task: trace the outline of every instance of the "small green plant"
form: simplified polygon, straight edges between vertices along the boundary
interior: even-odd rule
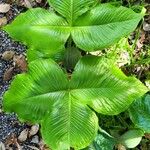
[[[69,150],[71,147],[75,149],[84,149],[94,141],[92,146],[94,150],[94,143],[98,144],[106,145],[105,139],[110,138],[114,144],[114,139],[106,134],[104,135],[100,134],[96,137],[99,127],[98,119],[96,112],[106,115],[116,115],[124,111],[138,98],[144,95],[148,90],[140,81],[133,77],[128,77],[119,69],[109,59],[95,56],[81,56],[81,50],[86,52],[95,51],[105,48],[115,43],[123,37],[127,35],[135,29],[143,15],[136,13],[130,9],[123,7],[116,7],[109,4],[98,4],[97,0],[47,0],[56,12],[50,11],[39,8],[31,9],[17,17],[12,23],[4,28],[13,38],[22,42],[28,46],[27,56],[29,64],[28,72],[17,76],[12,83],[10,89],[4,94],[4,110],[8,112],[16,112],[21,120],[41,124],[41,131],[43,138],[52,150]],[[54,60],[59,56],[63,57],[65,69],[62,69]],[[123,145],[128,145],[127,139],[128,133],[123,135],[121,143],[126,143]],[[128,132],[142,137],[141,130]],[[67,72],[68,68],[73,70],[71,77]],[[136,145],[135,143],[132,147]]]

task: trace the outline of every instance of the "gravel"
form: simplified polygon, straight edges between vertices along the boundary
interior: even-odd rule
[[[7,33],[1,30],[0,31],[0,110],[2,109],[2,97],[5,92],[8,88],[11,82],[12,81],[3,81],[3,76],[5,71],[13,65],[13,61],[12,60],[8,61],[3,60],[2,57],[1,57],[4,52],[10,50],[10,51],[14,51],[17,54],[24,54],[26,51],[26,47],[18,42],[13,41],[8,35]],[[5,143],[7,139],[9,139],[10,138],[12,134],[16,136],[14,137],[18,137],[21,131],[27,127],[28,126],[24,124],[19,122],[16,115],[14,113],[10,114],[2,113],[4,112],[0,111],[0,143],[1,142]],[[12,21],[13,18],[23,10],[22,8],[15,6],[17,5],[13,5],[12,4],[10,12],[6,14],[4,13],[0,13],[0,18],[4,17],[4,15],[7,19],[8,23]],[[12,149],[15,150],[16,150],[16,146],[14,145],[12,145]],[[7,1],[3,0],[0,0],[0,3],[4,3]],[[21,148],[24,150],[26,149],[24,144],[24,146]],[[28,150],[30,149],[28,148],[27,148]]]
[[[26,46],[22,45],[22,44],[11,39],[7,33],[1,30],[0,31],[0,142],[3,142],[5,145],[6,147],[6,140],[10,138],[13,134],[17,138],[24,129],[31,128],[29,125],[22,123],[19,122],[16,115],[14,113],[10,114],[5,113],[1,111],[2,107],[2,97],[9,87],[11,80],[9,81],[5,81],[3,80],[3,76],[6,70],[14,65],[12,60],[7,61],[2,59],[2,54],[6,51],[14,51],[16,55],[17,54],[23,54],[23,56],[26,52]],[[5,17],[7,18],[7,22],[9,23],[21,12],[25,11],[27,9],[20,6],[17,6],[16,4],[12,4],[14,5],[11,5],[10,10],[8,13],[0,13],[0,18]],[[25,141],[26,142],[19,143],[21,147],[21,150],[33,150],[32,146],[36,148],[40,146],[36,143],[39,141],[39,143],[41,139],[36,136],[40,134],[38,132],[37,135],[32,136]],[[17,146],[15,144],[11,144],[11,149],[14,150],[18,150]],[[7,0],[0,0],[0,4],[2,3],[6,3],[9,1]],[[41,4],[41,6],[43,5],[45,4]],[[16,73],[15,71],[14,76]]]
[[[26,47],[18,42],[13,41],[8,35],[7,33],[1,30],[0,33],[0,55],[2,55],[5,51],[9,50],[13,51],[17,54],[21,54],[25,52],[26,51]],[[13,61],[12,60],[8,61],[3,60],[0,56],[0,108],[2,108],[2,97],[4,93],[8,88],[9,85],[11,81],[3,81],[3,76],[5,71],[13,65]]]
[[[26,126],[18,121],[18,119],[17,119],[15,114],[10,114],[0,113],[0,140],[1,142],[5,142],[5,141],[8,137],[9,136],[13,133],[13,135],[14,133],[17,137],[20,133]]]
[[[21,123],[18,119],[15,113],[5,113],[2,111],[3,103],[3,95],[7,90],[8,89],[13,78],[10,80],[4,81],[4,75],[9,68],[14,67],[14,63],[13,59],[3,60],[3,56],[6,51],[11,51],[15,53],[15,55],[24,55],[25,57],[26,52],[26,48],[27,47],[22,44],[11,39],[8,34],[4,31],[0,30],[0,143],[2,142],[5,146],[6,150],[31,150],[35,149],[37,150],[39,149],[39,145],[40,139],[39,132],[37,131],[36,135],[27,138],[26,141],[20,142],[18,138],[22,131],[26,129],[30,130],[31,126],[32,125],[28,125],[25,123]],[[9,23],[21,12],[25,11],[27,9],[26,8],[12,4],[11,6],[10,4],[10,8],[9,12],[5,13],[0,13],[0,18],[5,17],[7,18],[7,23]],[[13,77],[17,74],[22,72],[17,70],[14,70],[13,75]],[[2,3],[6,3],[9,1],[5,0],[0,0],[0,4]]]

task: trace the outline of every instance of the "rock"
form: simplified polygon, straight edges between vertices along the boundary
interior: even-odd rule
[[[18,137],[18,140],[21,142],[23,142],[27,140],[28,134],[28,129],[24,129],[20,134]]]
[[[1,141],[0,144],[0,150],[6,150],[5,146]]]
[[[31,141],[31,143],[38,144],[39,142],[39,137],[37,135],[33,137]]]
[[[150,24],[149,24],[145,22],[143,24],[143,30],[146,31],[150,31]]]
[[[2,55],[2,59],[7,61],[12,59],[15,53],[14,51],[5,51]]]
[[[0,13],[5,13],[9,11],[10,9],[10,5],[5,3],[1,3],[3,4],[0,4]]]
[[[39,130],[39,124],[34,125],[32,126],[30,131],[29,132],[29,137],[33,136],[33,135],[37,134],[37,133]]]
[[[3,80],[5,81],[9,81],[12,77],[13,75],[13,71],[14,67],[12,67],[7,70],[5,72],[3,76]]]
[[[6,17],[2,17],[1,19],[0,17],[0,27],[6,25],[7,23],[7,18]]]

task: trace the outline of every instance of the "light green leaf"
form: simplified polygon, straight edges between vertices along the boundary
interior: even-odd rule
[[[133,148],[137,146],[140,142],[142,138],[142,137],[144,134],[145,133],[141,130],[137,129],[132,129],[134,130],[130,130],[128,131],[119,138],[119,142],[128,148]]]
[[[134,13],[132,10],[121,6],[122,7],[116,7],[109,4],[101,4],[85,14],[78,18],[75,25],[71,33],[74,41],[78,47],[86,51],[92,51],[102,49],[107,47],[115,43],[123,37],[127,35],[134,30],[141,19],[141,15],[139,14]]]
[[[89,56],[81,59],[77,64],[71,79],[68,79],[67,76],[55,62],[51,60],[38,60],[34,61],[29,64],[29,70],[27,74],[18,75],[12,83],[11,87],[8,92],[5,93],[4,98],[4,110],[10,112],[16,112],[20,118],[28,121],[41,123],[42,127],[42,134],[45,141],[52,149],[61,150],[69,149],[70,146],[79,149],[84,148],[88,146],[96,136],[98,128],[98,119],[95,113],[91,108],[91,107],[98,112],[110,115],[117,114],[123,111],[137,98],[147,92],[147,89],[141,82],[134,78],[127,78],[118,68],[113,66],[109,60],[100,58],[100,57]]]
[[[31,9],[24,13],[18,16],[11,24],[4,27],[4,30],[8,32],[15,40],[21,41],[29,47],[28,58],[29,60],[33,60],[37,58],[49,58],[55,57],[55,53],[56,54],[62,50],[64,50],[64,46],[69,36],[71,36],[77,47],[86,51],[94,51],[102,49],[107,47],[117,42],[123,37],[127,35],[135,29],[142,17],[142,15],[134,12],[131,9],[123,7],[116,7],[109,4],[100,4],[95,7],[91,6],[95,4],[95,0],[88,0],[84,1],[74,0],[67,0],[63,1],[57,0],[49,0],[57,11],[68,19],[62,17],[57,15],[53,12],[48,11],[40,8]]]
[[[104,59],[99,58],[99,57],[90,56],[84,58],[80,60],[76,66],[71,79],[70,89],[72,89],[72,95],[76,98],[81,100],[79,101],[88,105],[98,112],[104,114],[111,115],[115,115],[120,113],[127,109],[134,100],[142,95],[142,93],[146,93],[148,89],[143,85],[140,81],[133,77],[128,77],[124,75],[122,71],[115,66],[114,66],[110,60]]]
[[[15,39],[22,42],[29,47],[30,51],[29,53],[35,57],[41,58],[45,58],[50,57],[63,50],[64,49],[64,45],[68,38],[70,34],[68,30],[70,29],[66,27],[68,24],[64,19],[58,16],[52,12],[50,12],[41,8],[34,8],[36,9],[31,9],[27,11],[27,12],[20,15],[14,20],[12,24],[6,26],[4,29],[6,31]],[[28,55],[29,60],[34,58],[31,57],[33,56]]]
[[[73,26],[77,18],[89,10],[91,6],[95,5],[98,1],[99,0],[48,0],[48,1],[53,8],[64,17],[66,18],[70,26]]]
[[[129,108],[129,114],[131,119],[135,125],[137,127],[143,130],[147,133],[150,133],[150,95],[148,94],[136,100]]]
[[[52,109],[42,123],[42,132],[44,140],[45,141],[55,150],[69,150],[70,147],[74,147],[75,149],[79,149],[87,147],[92,141],[95,137],[97,132],[98,126],[98,119],[96,115],[88,106],[84,105],[78,100],[73,97],[69,92],[64,93],[64,97],[60,100],[55,99],[56,102],[53,104],[55,108]]]

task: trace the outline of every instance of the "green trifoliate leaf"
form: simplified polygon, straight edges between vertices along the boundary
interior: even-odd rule
[[[109,115],[113,115],[118,114],[123,111],[127,109],[132,102],[138,97],[144,93],[148,90],[140,81],[133,77],[128,77],[124,75],[122,71],[112,64],[112,62],[106,59],[99,58],[99,57],[90,56],[82,59],[78,62],[73,73],[70,83],[70,89],[74,90],[73,91],[72,94],[75,98],[80,99],[81,102],[87,104],[95,110],[100,113]]]
[[[131,119],[135,125],[137,127],[143,130],[147,133],[150,133],[150,95],[148,94],[136,100],[129,108],[129,114]]]
[[[8,92],[5,93],[4,98],[4,110],[10,112],[16,112],[21,119],[33,122],[37,122],[41,124],[43,138],[50,147],[55,150],[65,150],[70,148],[68,147],[72,147],[79,149],[87,147],[94,139],[97,133],[98,127],[98,119],[93,109],[100,113],[111,115],[117,114],[127,109],[132,102],[143,94],[147,92],[147,88],[139,81],[132,77],[127,77],[116,67],[108,60],[99,57],[89,56],[88,57],[84,57],[77,63],[71,79],[68,79],[68,77],[54,61],[50,60],[37,60],[30,63],[28,73],[19,75],[14,80]]]
[[[133,148],[137,146],[140,142],[142,138],[142,137],[144,134],[145,133],[141,130],[137,129],[132,129],[134,130],[130,130],[128,131],[120,137],[119,142],[128,148]]]
[[[85,51],[94,51],[102,49],[107,47],[117,42],[123,37],[127,35],[135,29],[142,17],[142,15],[136,13],[128,8],[122,7],[116,7],[109,4],[100,4],[94,7],[95,3],[95,0],[88,0],[84,1],[74,0],[66,0],[62,1],[58,0],[48,0],[52,5],[63,17],[59,16],[53,12],[48,11],[40,8],[31,9],[24,13],[18,16],[13,22],[13,23],[3,28],[8,32],[15,40],[21,41],[29,47],[29,61],[33,55],[35,59],[39,57],[45,58],[54,56],[63,49],[67,39],[71,36],[78,48],[82,49]]]

